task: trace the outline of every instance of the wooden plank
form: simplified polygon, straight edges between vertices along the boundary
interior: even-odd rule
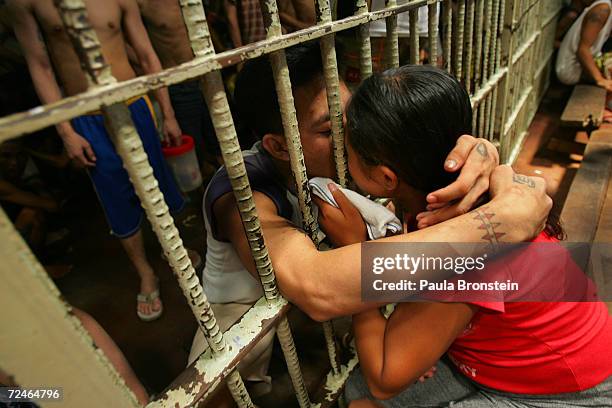
[[[598,127],[602,122],[606,98],[606,91],[598,86],[588,85],[576,85],[561,117],[561,124],[568,126],[585,127],[590,124],[593,126]]]
[[[561,219],[569,241],[574,242],[592,242],[595,237],[608,186],[608,182],[612,169],[612,130],[601,129],[592,133],[590,141],[587,145],[581,165],[573,181],[561,214]]]
[[[597,285],[599,294],[602,300],[606,301],[609,311],[612,311],[612,252],[610,249],[612,245],[612,183],[608,183],[607,193],[603,205],[594,240],[594,246],[591,255],[591,273]]]

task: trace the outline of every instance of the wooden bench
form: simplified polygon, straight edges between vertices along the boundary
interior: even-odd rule
[[[602,123],[606,100],[606,90],[600,87],[592,85],[576,85],[562,114],[561,118],[561,122],[564,126],[577,127],[581,127],[589,129],[594,129],[599,127]]]
[[[590,273],[598,287],[602,298],[608,300],[612,299],[612,253],[601,253],[601,249],[609,248],[612,241],[612,185],[609,181],[612,171],[612,128],[603,128],[593,132],[586,147],[581,165],[573,180],[561,214],[561,220],[569,242],[596,243],[596,252],[591,252]],[[597,243],[608,243],[598,247]],[[608,303],[609,310],[612,304]]]

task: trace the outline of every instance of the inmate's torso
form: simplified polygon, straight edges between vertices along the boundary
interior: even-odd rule
[[[193,54],[179,4],[177,0],[138,0],[138,4],[149,35],[149,37],[164,68],[172,67],[193,59]]]
[[[76,53],[64,28],[58,11],[55,7],[52,0],[30,0],[28,4],[38,24],[45,42],[58,81],[68,96],[87,90],[87,80],[81,69],[80,63]],[[122,22],[123,10],[117,0],[83,0],[87,8],[89,20],[96,32],[102,48],[102,52],[106,61],[111,67],[113,75],[120,81],[133,78],[135,74],[128,61],[122,29]]]

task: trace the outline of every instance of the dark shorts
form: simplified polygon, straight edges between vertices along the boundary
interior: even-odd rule
[[[139,200],[130,181],[121,159],[117,153],[112,142],[105,129],[103,115],[92,114],[79,117],[72,120],[73,128],[90,143],[97,159],[95,167],[89,169],[89,174],[110,225],[112,234],[120,238],[127,238],[138,231],[143,218],[144,213]],[[143,97],[129,105],[133,122],[140,136],[146,153],[166,202],[172,212],[180,211],[184,205],[184,200],[162,155],[160,140],[155,125],[147,99]]]

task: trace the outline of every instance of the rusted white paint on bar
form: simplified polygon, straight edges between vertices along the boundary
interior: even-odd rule
[[[429,50],[429,64],[432,65],[437,66],[439,62],[438,59],[439,58],[438,51],[438,5],[437,1],[433,1],[428,3],[428,28]]]
[[[452,1],[450,0],[444,0],[444,18],[443,22],[444,30],[443,51],[443,55],[444,63],[448,72],[451,73],[452,71],[452,30],[453,26],[452,23],[452,12],[453,14]]]
[[[340,84],[337,63],[337,59],[334,40],[334,34],[331,34],[320,39],[320,43],[327,97],[329,110],[332,135],[335,167],[336,167],[337,181],[343,186],[347,185],[348,168],[344,143],[343,115],[340,92],[339,91]],[[330,22],[332,18],[329,0],[317,0],[317,12],[318,24],[325,24]]]
[[[4,311],[0,316],[1,333],[0,338],[0,368],[7,373],[22,387],[62,387],[64,395],[61,405],[65,406],[98,408],[117,407],[135,408],[140,406],[132,393],[101,350],[97,348],[77,318],[71,314],[70,307],[62,300],[61,295],[54,284],[4,212],[0,208],[0,235],[2,239],[0,246],[0,280],[0,308]],[[45,407],[57,406],[58,402],[49,402],[41,405]]]
[[[147,405],[147,408],[176,407],[192,407],[199,401],[206,399],[216,388],[220,383],[219,378],[229,369],[234,370],[240,362],[240,355],[244,354],[247,346],[254,343],[262,330],[263,322],[276,318],[287,306],[287,302],[282,298],[272,301],[262,297],[240,320],[226,331],[224,335],[228,340],[229,346],[226,353],[216,357],[209,348],[202,354],[193,365],[201,377],[201,381],[194,380],[181,384],[181,386],[164,391],[160,398]],[[209,384],[208,389],[202,396],[201,388],[205,382]]]
[[[386,18],[386,27],[385,50],[385,64],[386,68],[398,68],[400,63],[399,54],[399,49],[397,25],[397,14]],[[397,0],[386,0],[386,7],[389,8],[397,6]]]
[[[372,74],[372,61],[371,46],[369,30],[369,24],[364,24],[359,26],[359,34],[360,44],[359,48],[360,56],[360,76],[361,82]],[[364,15],[368,13],[368,5],[366,0],[357,0],[357,6],[356,15]]]
[[[454,73],[459,80],[462,76],[464,35],[465,25],[465,16],[466,0],[458,0],[457,23],[455,29],[455,55],[454,62],[455,66]]]
[[[419,64],[419,55],[420,51],[418,27],[418,10],[410,10],[409,13],[410,42],[410,64]]]
[[[472,45],[473,41],[474,29],[475,0],[467,0],[466,24],[464,36],[466,41],[465,42],[465,51],[466,53],[464,69],[464,83],[468,93],[471,94],[472,70],[472,56],[473,52]]]

